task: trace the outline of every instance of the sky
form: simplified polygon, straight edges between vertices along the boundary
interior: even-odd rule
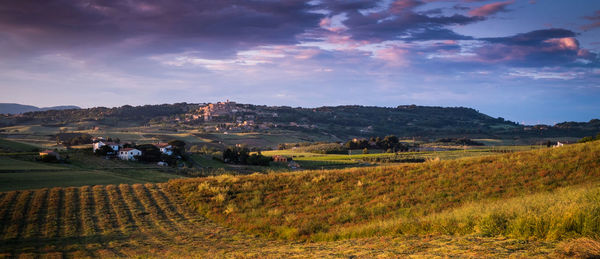
[[[600,0],[352,0],[348,1],[302,0],[269,1],[225,0],[112,0],[20,0],[0,2],[0,102],[28,104],[37,106],[76,105],[83,107],[135,105],[184,102],[199,103],[230,100],[242,103],[312,107],[353,104],[391,107],[407,104],[474,108],[493,117],[499,117],[526,124],[552,124],[564,121],[585,121],[600,117]]]

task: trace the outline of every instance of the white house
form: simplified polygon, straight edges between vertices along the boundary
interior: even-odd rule
[[[115,152],[119,150],[120,146],[119,144],[112,142],[99,141],[94,143],[93,144],[93,151],[96,152],[96,150],[102,147],[103,146],[107,145],[111,147]]]
[[[564,146],[564,143],[558,142],[557,141],[556,145],[553,145],[553,147],[560,147]]]
[[[132,148],[124,148],[119,151],[118,155],[121,160],[135,160],[135,156],[141,156],[142,152],[140,150]]]
[[[173,153],[173,149],[172,145],[171,145],[167,143],[156,143],[158,144],[154,144],[161,152],[162,153],[168,155],[172,155]]]

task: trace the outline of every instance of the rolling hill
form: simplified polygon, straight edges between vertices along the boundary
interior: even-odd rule
[[[186,257],[202,255],[212,257],[401,257],[409,256],[515,257],[599,257],[600,209],[600,141],[500,155],[444,161],[433,159],[423,164],[239,176],[227,175],[203,178],[174,180],[161,184],[105,185],[0,192],[0,256],[15,257]]]
[[[81,109],[77,106],[62,106],[42,107],[42,108],[30,105],[25,105],[13,103],[0,103],[0,114],[20,114],[28,112],[44,111],[53,110]]]

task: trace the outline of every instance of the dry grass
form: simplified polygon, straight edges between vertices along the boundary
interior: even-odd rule
[[[479,257],[486,256],[500,257],[515,256],[548,256],[553,250],[553,244],[541,242],[525,242],[512,239],[492,237],[435,235],[419,236],[363,238],[330,242],[290,242],[257,238],[216,224],[189,210],[181,199],[159,184],[130,185],[86,186],[78,188],[58,188],[0,193],[0,230],[0,258],[80,258],[85,257],[192,258],[336,258],[343,257],[361,258],[418,256],[422,257],[443,256]],[[225,177],[223,181],[233,179]]]
[[[557,254],[561,256],[572,258],[600,258],[600,242],[589,238],[579,238],[560,244],[557,248]]]
[[[505,199],[545,192],[550,192],[561,188],[600,180],[600,141],[558,148],[494,156],[446,161],[431,161],[423,164],[321,171],[229,177],[222,176],[197,179],[174,180],[170,182],[170,188],[184,196],[190,205],[202,214],[215,221],[248,233],[274,238],[294,240],[333,240],[349,238],[405,234],[466,234],[477,233],[489,236],[513,234],[520,239],[537,238],[559,239],[588,234],[600,230],[600,218],[593,216],[599,208],[592,206],[568,209],[575,215],[556,214],[557,218],[565,217],[566,221],[560,224],[536,226],[548,222],[527,217],[527,211],[520,214],[505,214],[501,209],[496,214],[485,212],[486,217],[472,217],[463,214],[458,220],[467,224],[456,228],[446,229],[452,222],[434,225],[416,224],[427,216],[462,207],[467,203],[480,202],[484,203],[496,201],[501,205]],[[417,226],[368,231],[354,231],[379,222],[392,221],[396,219],[408,219],[404,226]],[[589,206],[598,196],[591,192]],[[521,227],[514,231],[513,225]],[[550,210],[542,205],[541,209]]]

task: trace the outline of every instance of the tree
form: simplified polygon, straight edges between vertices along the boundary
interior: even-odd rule
[[[107,145],[103,145],[95,151],[95,154],[101,156],[103,156],[114,155],[115,151],[109,146]]]
[[[162,154],[159,149],[155,146],[151,144],[144,144],[136,146],[136,149],[141,150],[142,154],[139,159],[139,161],[150,162],[157,162],[161,161],[161,156]]]
[[[237,161],[237,157],[233,150],[231,148],[227,148],[223,153],[223,161],[227,163],[232,163],[236,161]]]
[[[179,140],[172,140],[167,143],[172,146],[173,146],[174,152],[177,155],[182,155],[184,152],[185,154],[185,147],[186,143],[183,141]]]

